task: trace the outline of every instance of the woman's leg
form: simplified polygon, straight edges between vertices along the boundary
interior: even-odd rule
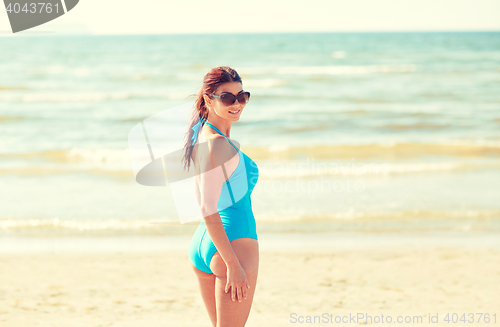
[[[216,327],[217,318],[216,317],[216,309],[215,286],[215,278],[216,278],[214,274],[209,274],[198,269],[193,265],[191,265],[197,277],[199,284],[201,295],[208,313],[213,326]]]
[[[217,251],[213,256],[210,264],[210,268],[215,276],[215,292],[217,316],[217,327],[243,327],[247,321],[250,311],[256,286],[258,272],[259,256],[258,241],[250,238],[244,238],[231,241],[232,248],[238,258],[241,265],[247,275],[250,287],[247,291],[247,298],[242,300],[242,302],[232,301],[231,296],[231,291],[225,294],[227,267]]]

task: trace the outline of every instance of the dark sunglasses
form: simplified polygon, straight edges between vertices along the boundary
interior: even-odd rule
[[[234,104],[237,98],[240,104],[246,104],[249,100],[250,96],[250,92],[242,92],[240,93],[236,96],[231,93],[227,92],[220,95],[221,96],[213,94],[211,96],[221,99],[221,102],[226,106],[230,106]]]

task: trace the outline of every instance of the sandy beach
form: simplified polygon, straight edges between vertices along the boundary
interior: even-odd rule
[[[249,158],[242,161],[243,183],[228,183],[220,195],[229,195],[236,211],[240,197],[249,198],[259,240],[260,263],[257,287],[246,327],[317,326],[500,326],[500,91],[500,19],[500,1],[474,1],[474,11],[466,1],[412,1],[411,11],[401,0],[384,6],[375,1],[298,3],[234,3],[227,7],[238,24],[224,25],[221,6],[154,1],[151,6],[121,1],[117,12],[112,0],[105,7],[89,0],[72,10],[61,2],[65,16],[56,25],[49,25],[11,37],[8,24],[0,32],[0,224],[0,327],[212,327],[187,252],[201,218],[198,208],[195,161],[187,172],[181,160],[192,145],[192,119],[209,110],[210,122]],[[222,93],[240,94],[224,81],[238,81],[241,76],[241,88],[252,97],[225,106]],[[228,65],[236,71],[228,75],[214,68]],[[203,104],[203,96],[220,95]],[[243,186],[242,193],[229,184]],[[245,216],[251,218],[246,201]]]
[[[407,326],[433,326],[456,325],[442,321],[447,313],[458,315],[458,319],[464,314],[474,313],[476,322],[463,324],[458,320],[458,325],[494,325],[493,313],[499,322],[500,251],[488,248],[428,247],[413,248],[339,250],[317,252],[309,250],[297,252],[269,250],[261,251],[259,277],[254,302],[247,326],[272,326],[313,325],[306,322],[307,316],[321,316],[323,320],[314,325],[334,324],[335,316],[344,316],[345,323],[336,325],[351,326],[363,324],[362,319],[355,322],[345,320],[351,315],[391,316],[394,320],[398,315],[421,316],[422,322],[397,324]],[[188,261],[186,251],[176,250],[167,252],[119,253],[54,253],[0,254],[0,325],[9,327],[26,326],[121,326],[211,326],[199,293],[197,283]],[[489,313],[491,323],[477,323],[478,313]],[[429,315],[438,315],[439,323],[428,323]],[[326,322],[324,315],[333,315],[333,321]]]
[[[202,34],[122,34],[126,29],[114,27],[120,35],[61,35],[47,25],[42,32],[15,38],[0,38],[0,133],[0,327],[150,327],[211,327],[188,256],[188,249],[199,220],[185,222],[197,205],[189,182],[195,170],[187,173],[170,160],[185,153],[185,138],[200,89],[220,94],[203,84],[210,69],[228,64],[242,77],[242,88],[253,95],[238,117],[214,110],[235,123],[226,134],[260,169],[250,203],[256,222],[261,257],[257,288],[247,327],[307,326],[311,325],[500,326],[500,92],[500,32],[425,28],[415,32],[391,28],[390,20],[372,19],[378,11],[402,21],[395,7],[371,5],[369,21],[381,22],[388,31],[329,32],[299,27],[309,13],[330,14],[314,22],[333,21],[330,12],[301,2],[300,19],[286,18],[296,26],[295,32],[262,33],[262,22],[277,23],[272,19],[254,19],[260,27],[249,34],[225,28],[211,35],[203,23]],[[455,6],[434,6],[420,11],[426,15],[436,8],[460,23],[465,16],[449,14]],[[480,17],[478,11],[464,7],[463,12]],[[187,19],[188,24],[174,24],[180,31],[194,20]],[[404,14],[419,15],[403,6]],[[157,7],[142,6],[154,14]],[[194,7],[189,5],[188,16],[192,18]],[[89,23],[110,21],[91,18]],[[350,20],[361,6],[355,5]],[[266,3],[264,14],[272,14]]]

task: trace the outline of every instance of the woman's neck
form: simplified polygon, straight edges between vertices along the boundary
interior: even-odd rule
[[[220,118],[219,117],[215,118],[209,114],[209,115],[206,121],[210,123],[210,124],[214,126],[227,137],[229,138],[230,136],[231,122],[226,121]]]

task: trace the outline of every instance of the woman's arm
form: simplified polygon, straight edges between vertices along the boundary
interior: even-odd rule
[[[196,198],[197,201],[199,206],[201,207],[201,201],[200,188],[199,184],[195,177],[194,188],[196,189],[194,190]]]
[[[200,156],[200,170],[201,192],[200,206],[201,212],[204,218],[207,230],[211,239],[228,268],[238,267],[240,263],[232,248],[222,223],[217,207],[223,184],[225,183],[225,175],[222,169],[224,164],[231,155],[228,147],[231,147],[222,135],[214,135],[208,138],[207,137],[208,151],[201,151]]]
[[[216,135],[211,138],[207,138],[207,142],[209,146],[203,157],[203,150],[200,162],[203,166],[202,173],[200,174],[201,186],[201,209],[206,225],[207,230],[212,241],[226,265],[226,281],[225,292],[228,293],[231,288],[231,297],[233,301],[237,300],[240,302],[247,297],[247,290],[250,286],[246,273],[240,263],[238,258],[235,254],[227,236],[218,211],[217,206],[222,189],[226,176],[224,169],[224,165],[230,158],[234,157],[232,146],[223,138]]]
[[[212,241],[216,247],[220,255],[226,264],[227,268],[230,269],[237,267],[241,264],[239,261],[233,250],[223,226],[220,216],[218,212],[204,217],[207,230]]]

